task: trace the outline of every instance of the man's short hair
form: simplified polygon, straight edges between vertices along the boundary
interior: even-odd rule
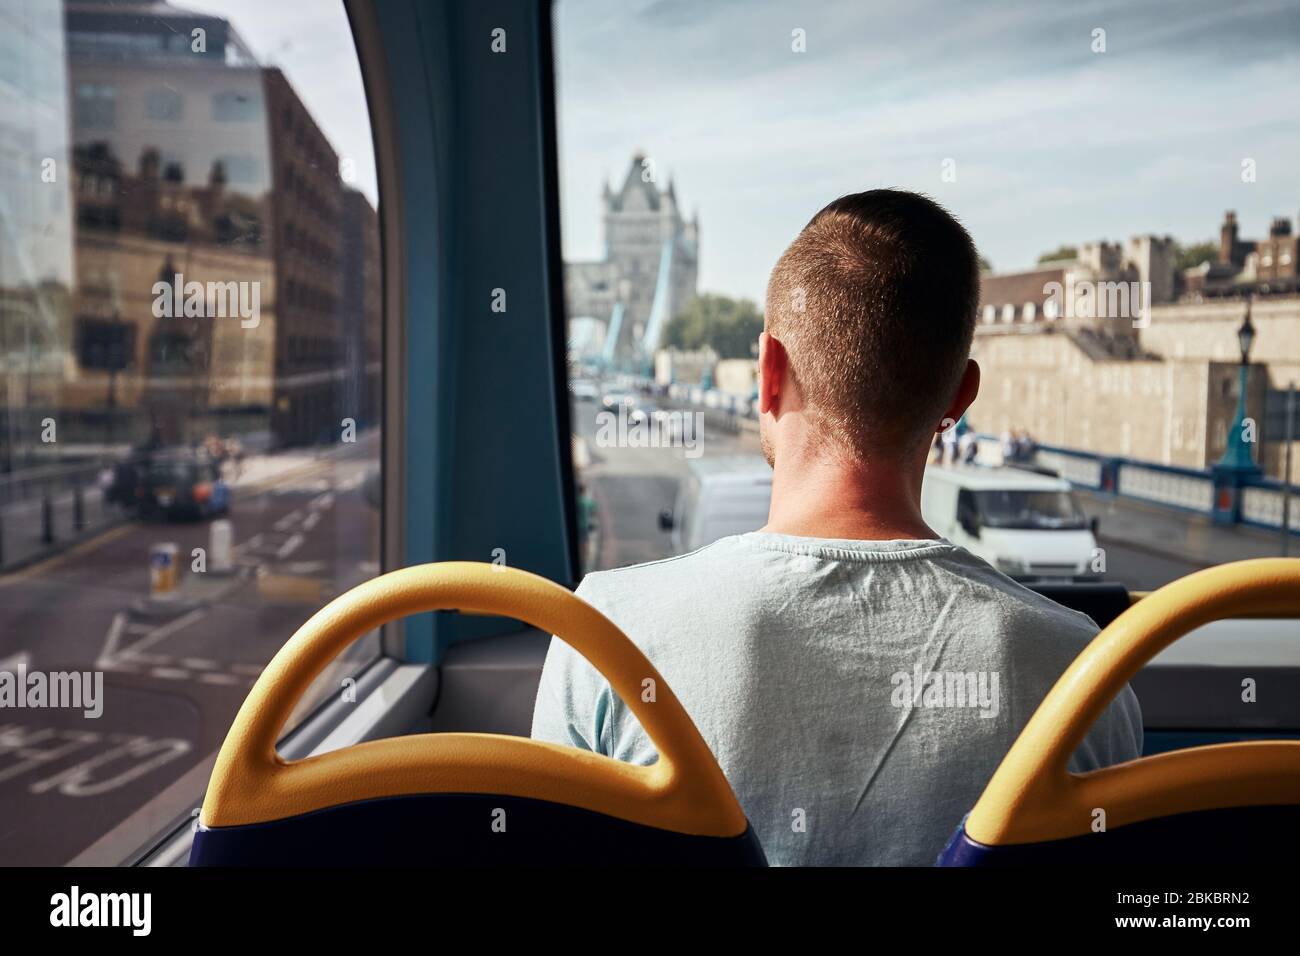
[[[905,191],[880,189],[840,197],[816,214],[782,255],[772,273],[767,292],[765,327],[788,351],[791,373],[822,436],[853,457],[865,460],[878,453],[910,450],[923,440],[928,442],[959,385],[970,351],[979,299],[979,258],[972,239],[952,215],[928,197]]]

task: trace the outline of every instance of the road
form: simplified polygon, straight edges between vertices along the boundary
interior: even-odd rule
[[[592,464],[584,471],[590,493],[596,502],[600,536],[592,567],[605,569],[664,558],[673,554],[668,534],[659,529],[658,516],[663,509],[673,509],[679,484],[689,471],[688,449],[681,447],[601,447],[598,415],[605,410],[597,402],[581,402],[574,405],[573,431],[585,442]],[[695,431],[700,457],[760,453],[757,435],[751,432],[730,433],[719,427],[711,427],[712,417]]]
[[[596,502],[601,532],[592,566],[600,570],[672,556],[669,536],[658,528],[658,512],[674,506],[678,484],[688,472],[689,461],[683,448],[598,447],[598,414],[603,410],[598,403],[585,402],[575,405],[574,430],[586,443],[593,462],[585,471],[589,489]],[[1102,530],[1100,544],[1106,552],[1106,579],[1123,583],[1131,590],[1152,590],[1213,563],[1197,559],[1148,518],[1149,509],[1084,494],[1081,502],[1087,514],[1099,516]],[[760,453],[756,434],[749,430],[734,434],[711,428],[705,422],[700,443],[703,456]],[[1271,542],[1260,543],[1260,554],[1270,553]],[[1206,546],[1213,552],[1214,540]]]
[[[0,578],[0,670],[103,672],[103,714],[95,720],[79,710],[5,708],[0,719],[0,864],[63,864],[148,802],[179,776],[216,750],[256,675],[297,627],[329,598],[378,572],[379,515],[361,496],[361,481],[379,446],[376,434],[249,488],[235,487],[230,518],[235,532],[235,572],[225,576],[190,571],[192,548],[209,548],[208,523],[121,524],[54,558]],[[184,572],[183,599],[173,611],[148,602],[150,545],[164,541],[177,543]],[[341,671],[378,652],[372,642],[358,647],[324,680],[335,685]]]

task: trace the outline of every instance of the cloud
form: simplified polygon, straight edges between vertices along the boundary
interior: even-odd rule
[[[702,288],[759,297],[771,262],[809,216],[837,194],[883,184],[920,189],[948,204],[970,226],[982,249],[1000,267],[1028,266],[1040,252],[1062,243],[1158,230],[1193,241],[1215,233],[1224,208],[1238,208],[1246,231],[1263,231],[1270,215],[1288,212],[1300,190],[1293,160],[1300,142],[1300,107],[1293,96],[1300,76],[1300,21],[1282,0],[1226,5],[1208,2],[979,5],[931,0],[894,7],[841,0],[813,5],[764,2],[705,4],[667,0],[619,6],[593,0],[559,0],[557,14],[565,249],[574,258],[600,255],[598,195],[603,176],[621,176],[633,147],[643,147],[676,177],[679,198],[702,209]],[[1257,158],[1261,179],[1247,189],[1239,180],[1240,159]],[[790,30],[807,30],[808,53],[791,53]],[[945,157],[957,162],[956,183],[939,179]],[[1106,30],[1107,52],[1091,51],[1094,28]]]

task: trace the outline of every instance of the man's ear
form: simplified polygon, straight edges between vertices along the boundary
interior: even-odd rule
[[[966,366],[950,407],[945,413],[943,419],[936,428],[936,432],[943,432],[947,426],[959,420],[976,398],[978,394],[981,377],[980,367],[974,359],[968,359]]]
[[[759,412],[764,414],[778,410],[782,383],[788,363],[788,357],[782,342],[764,330],[759,336],[758,383]]]

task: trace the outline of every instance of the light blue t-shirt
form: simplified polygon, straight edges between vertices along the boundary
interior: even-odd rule
[[[968,552],[944,540],[831,540],[757,532],[725,538],[686,556],[588,575],[576,592],[613,621],[639,646],[673,689],[709,744],[773,865],[931,865],[1049,689],[1097,632],[1094,622],[1017,584]],[[566,644],[552,640],[535,705],[532,736],[648,765],[658,756],[639,724],[601,676]],[[1070,763],[1079,772],[1133,759],[1141,754],[1142,722],[1136,695],[1127,687],[1096,723]]]

